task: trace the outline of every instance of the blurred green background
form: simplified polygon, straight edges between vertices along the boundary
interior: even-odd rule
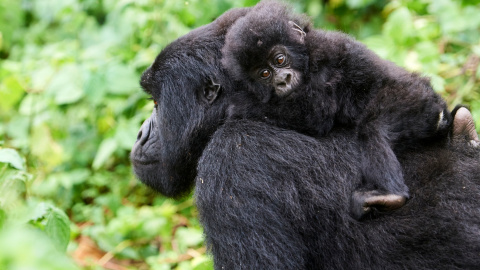
[[[197,269],[212,269],[212,264],[202,245],[202,232],[191,197],[177,202],[163,198],[144,187],[132,175],[128,155],[142,121],[148,117],[154,105],[138,87],[139,76],[166,44],[194,28],[210,22],[229,8],[254,5],[257,1],[245,0],[180,1],[176,0],[0,0],[0,269]],[[408,0],[386,1],[364,0],[336,0],[322,1],[307,0],[292,2],[297,11],[309,13],[318,27],[343,31],[352,34],[380,55],[408,69],[430,76],[435,89],[453,106],[460,103],[469,105],[478,123],[480,116],[480,5],[478,0]]]

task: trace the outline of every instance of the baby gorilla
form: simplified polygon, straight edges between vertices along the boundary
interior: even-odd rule
[[[229,111],[229,117],[256,119],[285,128],[292,129],[314,136],[322,136],[335,128],[354,128],[357,137],[352,139],[352,143],[359,143],[362,148],[362,172],[363,178],[352,195],[352,216],[362,218],[374,208],[380,211],[389,211],[403,206],[409,195],[396,153],[413,147],[436,137],[446,136],[451,122],[451,115],[441,97],[434,92],[428,79],[407,71],[388,61],[382,59],[352,38],[344,34],[313,29],[308,18],[288,12],[288,6],[272,1],[262,1],[248,14],[234,24],[227,35],[223,53],[222,64],[236,81],[237,94]]]

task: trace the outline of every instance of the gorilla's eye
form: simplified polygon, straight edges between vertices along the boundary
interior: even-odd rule
[[[275,63],[279,65],[285,64],[286,57],[282,54],[278,54],[280,55],[277,55],[275,59]]]
[[[260,71],[260,76],[264,79],[269,78],[271,74],[271,72],[267,69]]]

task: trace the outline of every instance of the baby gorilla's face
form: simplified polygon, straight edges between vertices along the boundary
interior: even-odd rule
[[[275,90],[275,94],[280,97],[286,97],[291,94],[302,81],[302,73],[299,71],[292,68],[292,61],[294,60],[286,47],[282,46],[274,46],[268,55],[266,63],[255,69],[252,74],[256,80],[264,84],[271,85]]]

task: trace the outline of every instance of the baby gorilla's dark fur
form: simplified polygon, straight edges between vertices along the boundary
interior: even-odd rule
[[[432,88],[428,79],[407,71],[386,60],[381,59],[363,45],[345,34],[312,29],[311,23],[304,17],[292,14],[285,5],[272,1],[263,1],[244,17],[238,20],[228,32],[224,48],[222,63],[237,83],[238,95],[236,105],[231,106],[229,112],[230,117],[262,120],[283,128],[292,129],[314,136],[323,136],[335,128],[355,128],[362,151],[362,169],[363,181],[352,195],[352,214],[359,219],[374,207],[380,210],[392,210],[402,206],[409,195],[408,189],[404,182],[401,167],[395,155],[409,148],[415,147],[426,140],[445,135],[451,124],[451,116],[444,101]]]

